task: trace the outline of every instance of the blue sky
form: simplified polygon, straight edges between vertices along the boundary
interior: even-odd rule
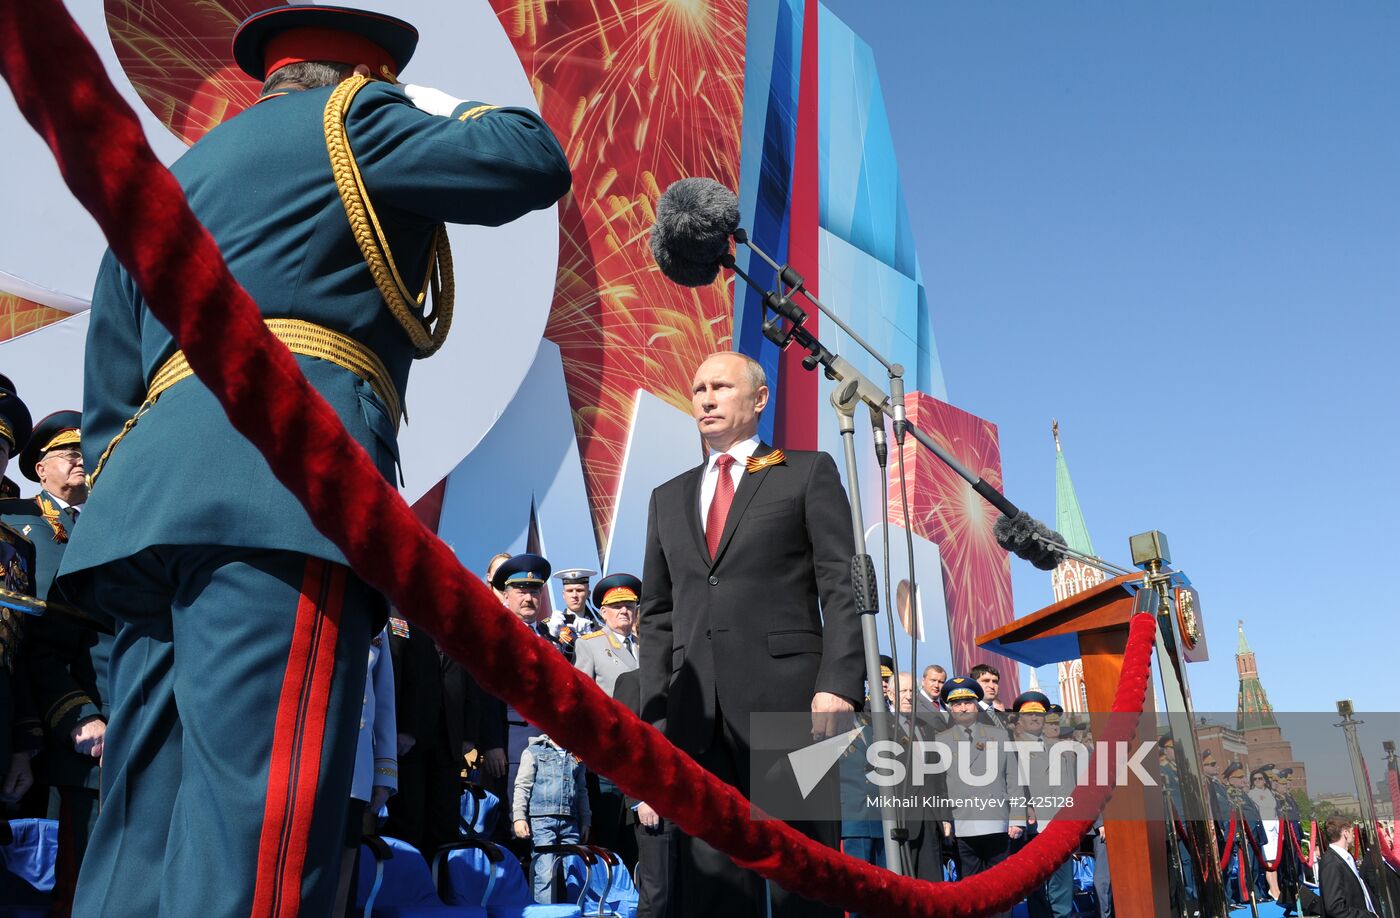
[[[1129,535],[1154,527],[1168,534],[1175,559],[1200,589],[1213,659],[1190,668],[1197,710],[1234,711],[1236,620],[1241,618],[1276,710],[1330,710],[1337,698],[1352,697],[1358,710],[1397,711],[1397,547],[1390,524],[1399,517],[1400,389],[1394,374],[1400,292],[1400,6],[1378,3],[957,3],[928,0],[822,0],[874,48],[952,403],[999,424],[1008,495],[1020,505],[1054,521],[1053,417],[1060,419],[1065,450],[1095,546],[1105,557],[1125,563]],[[1012,563],[1018,615],[1050,602],[1049,577],[1018,561]]]

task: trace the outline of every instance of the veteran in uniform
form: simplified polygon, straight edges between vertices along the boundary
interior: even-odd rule
[[[546,621],[541,620],[542,612],[541,596],[551,573],[551,565],[544,557],[530,552],[511,557],[496,567],[491,578],[491,586],[505,597],[506,607],[529,631],[567,656],[565,648],[549,634]],[[483,722],[481,730],[506,737],[507,770],[504,779],[482,782],[503,801],[511,799],[521,755],[528,744],[533,729],[526,720],[514,707],[493,696],[485,696],[486,708],[482,713],[483,721],[496,721],[497,727]],[[508,838],[510,829],[509,820],[502,820],[502,830]]]
[[[1014,757],[1003,753],[1010,736],[1004,728],[988,723],[981,705],[984,699],[983,688],[979,681],[968,676],[958,676],[945,682],[940,698],[950,716],[951,726],[934,738],[952,750],[957,761],[945,774],[948,798],[959,803],[950,807],[952,827],[955,834],[960,880],[987,870],[1006,859],[1011,844],[1025,834],[1026,811],[1010,809],[1010,797],[1025,797],[1025,790],[1019,783]],[[994,749],[1001,749],[1000,764],[987,762]],[[979,782],[971,783],[968,776],[980,776]]]
[[[13,595],[0,604],[0,766],[6,773],[0,788],[0,802],[17,803],[34,783],[30,761],[41,745],[41,732],[29,688],[26,650],[21,649],[21,641],[30,623],[24,620],[23,597],[35,595],[37,561],[33,542],[11,526],[0,521],[0,586]],[[30,412],[14,391],[8,378],[0,377],[5,386],[0,386],[0,477],[6,472],[11,456],[25,447],[31,436],[32,424]]]
[[[635,575],[617,572],[601,579],[592,591],[592,600],[603,621],[603,628],[579,638],[575,653],[574,666],[594,681],[610,696],[614,696],[616,680],[621,674],[638,669],[637,645],[633,630],[642,583]],[[637,851],[635,833],[629,830],[625,818],[627,806],[622,790],[608,778],[589,770],[589,779],[594,843],[618,852],[628,864],[635,863]]]
[[[90,317],[84,392],[85,450],[94,485],[59,575],[71,592],[123,623],[113,650],[112,720],[103,769],[103,806],[79,882],[76,913],[102,916],[327,914],[333,904],[369,642],[387,621],[385,599],[352,573],[255,448],[234,430],[214,396],[190,371],[169,332],[153,318],[129,274],[109,251],[99,269]],[[193,209],[276,335],[293,351],[300,369],[390,481],[398,462],[397,434],[411,362],[441,346],[451,303],[438,295],[450,265],[444,222],[497,226],[557,202],[572,182],[564,152],[541,118],[525,109],[499,107],[396,81],[418,43],[414,26],[378,12],[291,4],[255,12],[238,27],[231,52],[239,67],[264,85],[258,102],[199,139],[171,168]],[[302,442],[307,458],[333,477],[338,458]],[[434,291],[431,314],[418,291]]]
[[[1062,798],[1072,797],[1077,776],[1073,759],[1067,756],[1064,749],[1054,749],[1045,733],[1046,722],[1051,713],[1052,705],[1047,696],[1037,691],[1027,691],[1018,696],[1011,705],[1014,741],[1036,747],[1024,758],[1024,776],[1029,780],[1023,789],[1028,802],[1025,808],[1026,828],[1021,836],[1011,841],[1009,849],[1013,855],[1031,841],[1056,815]],[[1073,915],[1073,864],[1068,857],[1051,874],[1044,885],[1033,890],[1026,900],[1030,918],[1066,918]],[[1059,759],[1059,764],[1052,767],[1053,759]]]
[[[620,573],[603,578],[593,590],[593,600],[604,622],[603,628],[580,638],[575,653],[574,666],[593,680],[610,696],[614,695],[615,680],[621,673],[638,669],[637,646],[633,631],[642,580],[630,574]]]
[[[37,765],[43,781],[49,785],[49,816],[59,821],[53,914],[69,914],[77,876],[98,812],[99,762],[103,753],[108,705],[108,665],[113,637],[71,618],[47,615],[27,623],[26,651],[36,712],[43,718],[44,746]],[[0,518],[33,541],[36,557],[36,596],[53,600],[52,584],[88,491],[81,444],[82,413],[64,409],[39,421],[19,460],[21,474],[40,485],[40,492],[31,498],[0,501]]]

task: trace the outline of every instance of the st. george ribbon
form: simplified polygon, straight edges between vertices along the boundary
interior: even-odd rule
[[[1001,512],[994,529],[998,544],[1042,570],[1052,570],[1069,555],[1076,555],[1061,535],[1010,502],[1001,492],[965,467],[923,431],[906,419],[902,379],[892,371],[893,399],[841,357],[827,350],[803,325],[807,315],[790,297],[797,292],[831,319],[843,331],[890,370],[892,366],[805,287],[802,276],[788,265],[780,265],[751,241],[740,223],[738,196],[715,179],[685,178],[670,185],[658,202],[649,244],[661,273],[680,285],[694,287],[712,284],[721,268],[729,268],[754,289],[764,292],[764,307],[776,314],[763,322],[764,335],[781,348],[794,341],[809,352],[802,362],[811,371],[820,363],[829,378],[848,383],[842,390],[893,420],[896,442],[902,444],[906,431],[973,487],[975,491]],[[775,271],[777,290],[767,289],[737,266],[731,250],[731,240],[748,248]],[[787,319],[788,326],[783,328],[778,318]]]

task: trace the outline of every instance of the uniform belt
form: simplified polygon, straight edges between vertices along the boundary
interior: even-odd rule
[[[384,364],[373,351],[347,335],[307,321],[285,318],[264,319],[269,331],[293,353],[329,361],[349,371],[368,383],[388,411],[396,430],[402,413],[401,400]],[[193,374],[183,351],[176,351],[153,375],[144,403],[105,449],[89,478],[89,487],[95,482],[112,451],[162,393]]]
[[[384,364],[373,351],[347,335],[307,321],[284,318],[265,319],[269,331],[293,353],[329,361],[351,372],[368,383],[387,409],[396,429],[401,415],[400,398]],[[176,351],[153,375],[145,400],[152,402],[168,388],[194,374],[182,351]]]

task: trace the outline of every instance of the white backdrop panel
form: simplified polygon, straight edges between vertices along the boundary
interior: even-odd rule
[[[438,532],[468,569],[480,575],[489,557],[500,551],[515,553],[525,551],[532,499],[535,504],[543,551],[556,569],[567,567],[599,568],[597,552],[558,346],[547,340],[541,342],[534,362],[514,401],[472,452],[448,475]],[[553,608],[562,608],[559,595],[552,595]],[[551,592],[557,594],[558,580],[551,580]]]
[[[651,493],[654,488],[702,462],[701,442],[694,418],[648,392],[637,390],[633,419],[619,483],[614,522],[605,556],[606,572],[627,572],[642,577],[648,512]]]

